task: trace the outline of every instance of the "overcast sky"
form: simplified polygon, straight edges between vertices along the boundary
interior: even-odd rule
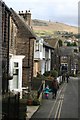
[[[47,20],[55,21],[65,23],[71,25],[77,25],[78,23],[78,1],[80,0],[4,0],[4,1],[7,5],[10,9],[10,7],[14,9],[14,10],[18,12],[19,11],[21,11],[30,10],[32,15],[32,19],[36,19]]]

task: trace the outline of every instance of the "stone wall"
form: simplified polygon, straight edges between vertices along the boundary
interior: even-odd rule
[[[10,20],[9,22],[10,18],[10,12],[8,8],[5,4],[6,3],[0,2],[1,11],[0,12],[1,12],[0,15],[2,14],[1,19],[3,20],[1,21],[0,21],[2,25],[2,32],[1,30],[2,34],[1,32],[2,36],[2,87],[3,93],[7,91],[8,91],[8,79],[9,65],[9,31],[10,25],[9,27],[10,23]]]
[[[23,19],[12,9],[10,9],[12,13],[12,17],[14,21],[14,22],[17,26],[17,30],[16,43],[16,55],[24,55],[25,57],[23,60],[23,65],[22,65],[23,67],[22,72],[23,72],[22,76],[23,86],[27,87],[26,86],[28,85],[29,87],[32,78],[33,72],[33,61],[34,49],[33,51],[34,47],[34,40],[35,38],[36,40],[35,35],[33,32]]]
[[[23,86],[27,86],[28,84],[31,80],[33,72],[33,53],[34,45],[33,47],[34,43],[34,39],[27,38],[29,37],[26,35],[25,36],[21,33],[24,33],[18,30],[17,38],[16,45],[16,54],[19,55],[24,55],[25,57],[23,60],[23,72],[22,70],[23,74],[23,79],[22,77],[23,81]]]

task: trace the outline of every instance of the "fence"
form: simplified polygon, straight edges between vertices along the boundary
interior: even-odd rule
[[[16,120],[14,119],[19,120],[19,98],[20,94],[18,92],[17,94],[7,93],[7,95],[4,95],[2,99],[2,120]]]

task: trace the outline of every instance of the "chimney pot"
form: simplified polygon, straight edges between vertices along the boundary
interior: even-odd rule
[[[30,12],[30,10],[27,11]]]

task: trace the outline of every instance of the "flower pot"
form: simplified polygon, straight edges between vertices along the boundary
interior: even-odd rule
[[[27,105],[32,105],[32,100],[27,100]]]

